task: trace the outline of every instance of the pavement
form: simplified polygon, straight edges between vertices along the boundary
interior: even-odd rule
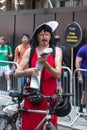
[[[82,117],[81,114],[78,114],[77,116],[77,114],[74,107],[72,105],[72,109],[69,115],[65,117],[59,117],[59,123],[58,121],[59,125],[59,126],[63,126],[70,129],[71,130],[87,130],[87,116],[86,119],[83,115]]]
[[[64,117],[59,117],[59,118],[58,122],[59,126],[64,127],[70,130],[87,130],[87,117],[85,118],[82,116],[78,114],[77,116],[77,113],[75,111],[75,107],[74,109],[73,105],[71,111],[68,116]],[[0,106],[3,105],[7,104],[11,99],[8,95],[8,93],[6,92],[0,91]]]

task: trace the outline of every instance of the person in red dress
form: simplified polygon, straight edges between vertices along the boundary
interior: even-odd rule
[[[23,58],[21,62],[18,66],[18,67],[15,72],[15,76],[18,77],[26,75],[24,74],[31,76],[36,76],[38,75],[40,71],[36,66],[37,60],[43,67],[41,70],[41,75],[42,77],[42,73],[44,73],[42,85],[41,83],[41,93],[44,95],[49,96],[54,95],[55,92],[57,88],[56,83],[56,79],[60,77],[62,72],[62,52],[60,48],[56,47],[55,48],[55,43],[54,32],[58,25],[58,22],[56,21],[49,21],[51,22],[44,23],[38,26],[34,31],[31,41],[31,48],[28,49],[23,56]],[[44,117],[45,116],[44,114],[28,113],[23,113],[22,118],[22,130],[35,130],[36,127]],[[32,105],[30,101],[29,97],[26,97],[24,103],[24,108],[27,109],[42,110],[46,110],[46,99],[43,99],[42,102],[36,105]],[[52,48],[52,51],[54,47],[54,51],[55,55],[54,57],[52,53],[50,53],[46,58],[42,55],[41,55],[45,48],[46,49],[48,48]],[[55,125],[56,129],[57,130],[58,130],[58,120],[57,122],[58,117],[56,115],[52,115],[52,119],[51,120],[54,125]],[[25,65],[29,63],[29,68],[25,70],[24,71]],[[31,59],[30,57],[31,52],[33,53]],[[43,126],[42,128],[39,130],[43,130]],[[43,72],[43,68],[44,68],[44,72]],[[30,62],[30,58],[31,60]]]

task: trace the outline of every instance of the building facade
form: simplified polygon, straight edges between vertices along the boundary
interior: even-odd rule
[[[15,10],[19,10],[34,9],[49,8],[65,7],[79,6],[83,6],[87,5],[87,0],[0,0],[0,11],[6,11]]]

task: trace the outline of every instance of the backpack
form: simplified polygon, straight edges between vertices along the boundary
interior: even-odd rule
[[[16,48],[18,48],[18,57],[20,57],[20,45]]]
[[[11,52],[11,48],[10,45],[6,44],[8,52],[8,55],[12,54]],[[8,57],[8,61],[13,61],[13,57]]]
[[[59,49],[60,47],[62,51],[63,60],[62,58],[62,65],[65,66],[70,66],[68,65],[67,56],[67,51],[65,47],[66,46],[60,45],[58,45]]]
[[[8,56],[10,53],[10,46],[6,44],[7,46],[8,52]]]

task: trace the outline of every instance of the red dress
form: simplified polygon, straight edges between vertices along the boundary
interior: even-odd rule
[[[46,115],[42,114],[28,113],[23,113],[22,120],[22,130],[34,130],[35,128],[40,122],[44,117]],[[53,95],[56,90],[57,86],[56,88],[56,79],[51,75],[47,69],[45,69],[44,80],[43,79],[42,90],[42,94],[45,95],[49,95],[47,96]],[[24,108],[27,109],[33,109],[42,110],[46,110],[46,99],[44,99],[42,103],[38,105],[32,106],[30,102],[28,96],[25,100],[24,104]],[[37,55],[36,51],[35,51],[31,61],[31,66],[34,67],[35,67],[38,55],[37,57]],[[50,65],[54,67],[54,60],[52,55],[50,54],[47,59],[47,61],[48,61]],[[57,129],[58,130],[57,126],[58,128],[57,119],[58,119],[57,116],[53,115],[52,117],[52,121],[56,127]],[[43,130],[43,128],[42,128],[39,130]]]

